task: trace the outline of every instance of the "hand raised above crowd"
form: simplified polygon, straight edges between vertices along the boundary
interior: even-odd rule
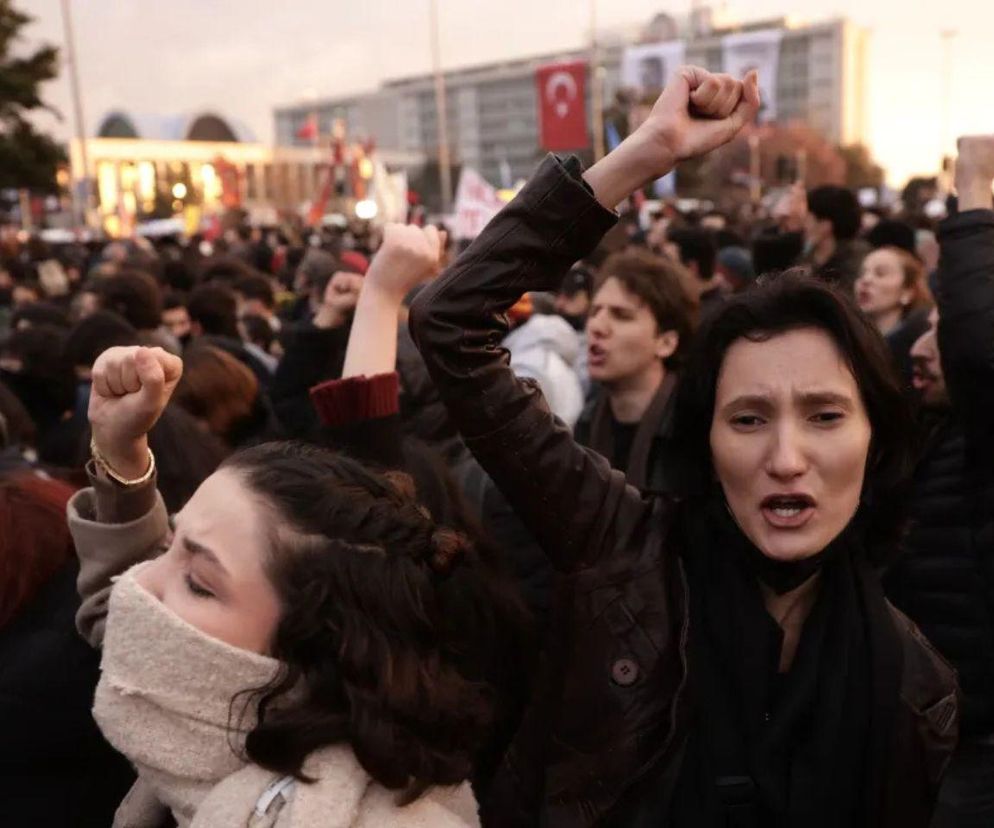
[[[992,182],[994,182],[994,135],[962,136],[958,141],[958,154],[955,180],[960,210],[981,209],[991,209],[994,202],[992,194]]]
[[[602,205],[611,208],[639,188],[671,171],[678,162],[703,155],[729,142],[758,114],[760,103],[757,72],[751,71],[742,81],[725,74],[714,74],[697,67],[682,67],[663,91],[646,120],[615,150],[588,170],[584,176]]]
[[[358,274],[344,271],[338,271],[330,279],[324,293],[321,305],[315,314],[313,322],[316,327],[323,328],[335,328],[345,324],[355,308],[364,283],[364,277]]]
[[[740,81],[727,74],[713,74],[697,67],[684,67],[679,70],[660,96],[640,130],[646,132],[646,140],[657,147],[660,173],[666,172],[673,163],[704,155],[734,138],[745,124],[753,120],[759,109],[760,103],[757,72],[753,71]]]
[[[162,349],[131,346],[111,348],[103,352],[94,363],[88,415],[96,448],[117,473],[128,479],[140,477],[148,467],[147,435],[162,414],[182,374],[182,360]]]
[[[440,269],[446,242],[446,233],[432,226],[422,228],[414,225],[392,223],[385,226],[382,245],[374,258],[366,277],[369,287],[387,293],[400,300],[416,286],[438,275]]]

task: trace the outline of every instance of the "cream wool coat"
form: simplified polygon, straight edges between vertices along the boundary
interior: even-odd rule
[[[250,764],[215,785],[200,803],[190,828],[472,828],[479,825],[476,802],[467,783],[454,788],[431,788],[422,798],[403,808],[396,804],[397,795],[373,782],[361,767],[350,748],[340,744],[317,751],[307,759],[303,770],[318,781],[312,785],[297,783],[285,794],[274,798],[265,814],[255,813],[262,794],[277,780],[276,774]],[[108,482],[90,475],[100,499],[102,518],[107,512],[128,512],[114,503],[117,498],[153,505],[137,518],[121,524],[97,521],[98,495],[94,488],[82,490],[68,504],[68,520],[80,561],[79,588],[82,601],[76,625],[92,646],[100,647],[103,639],[112,579],[133,565],[155,557],[168,533],[168,516],[162,498],[154,492],[154,483],[148,484],[148,491],[124,493]],[[169,811],[157,800],[156,793],[140,779],[118,809],[112,828],[159,828],[172,822]]]

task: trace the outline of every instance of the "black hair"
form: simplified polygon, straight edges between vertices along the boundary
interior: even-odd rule
[[[892,556],[904,527],[904,503],[912,469],[912,416],[885,342],[848,296],[798,270],[761,278],[754,286],[729,298],[726,303],[703,323],[692,345],[677,393],[672,434],[677,437],[681,483],[689,495],[705,495],[713,479],[710,436],[719,373],[729,347],[738,340],[762,341],[791,330],[811,327],[828,333],[854,377],[870,422],[872,435],[860,512],[867,528],[868,552],[877,564]]]
[[[161,324],[162,294],[158,284],[151,275],[137,270],[125,270],[116,275],[91,283],[88,289],[98,296],[102,308],[116,313],[126,320],[137,330],[154,330]]]
[[[668,240],[678,246],[681,263],[688,265],[692,262],[697,264],[699,278],[705,282],[713,277],[717,250],[714,236],[710,231],[696,228],[676,229],[669,230]]]
[[[276,332],[268,320],[255,314],[247,314],[241,318],[240,323],[243,328],[245,341],[252,343],[268,353],[276,339]]]
[[[186,308],[188,299],[186,294],[178,291],[171,291],[166,294],[163,300],[163,311],[173,310],[179,308]]]
[[[69,328],[68,314],[64,308],[49,302],[41,301],[22,306],[13,312],[10,319],[10,327],[14,329],[21,327],[21,322],[27,322],[30,326],[43,325],[49,325],[60,328]]]
[[[65,354],[74,367],[84,366],[91,367],[102,352],[114,346],[130,346],[139,344],[138,334],[134,327],[113,311],[100,310],[86,317],[76,324],[70,332],[65,344]]]
[[[257,274],[252,274],[240,278],[232,284],[233,289],[247,300],[258,300],[266,307],[270,309],[275,308],[275,292],[271,281],[264,276]]]
[[[207,260],[201,268],[200,279],[201,283],[218,282],[229,285],[246,276],[258,275],[256,270],[243,260],[233,256],[222,255]]]
[[[795,266],[803,252],[804,246],[804,241],[802,233],[781,233],[774,230],[761,232],[753,241],[752,251],[754,270],[758,274],[781,272]]]
[[[855,238],[861,228],[861,208],[855,194],[847,188],[831,185],[826,185],[810,190],[807,197],[809,212],[818,219],[831,221],[833,237],[840,242]]]
[[[187,304],[187,308],[191,321],[199,324],[204,334],[239,339],[237,323],[237,300],[232,290],[223,284],[208,283],[197,287],[189,297]]]
[[[280,673],[268,686],[249,692],[258,702],[258,723],[245,740],[249,760],[274,772],[303,778],[302,763],[312,751],[331,744],[348,743],[369,775],[386,788],[405,789],[411,798],[430,785],[456,784],[471,777],[475,761],[502,718],[506,685],[520,681],[516,667],[524,642],[527,614],[511,585],[488,567],[465,534],[437,522],[415,499],[409,477],[399,474],[377,475],[348,457],[302,443],[268,443],[236,453],[226,463],[272,511],[283,528],[273,531],[267,568],[283,607],[270,653],[284,664]]]

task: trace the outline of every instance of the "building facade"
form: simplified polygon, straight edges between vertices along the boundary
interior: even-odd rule
[[[866,134],[864,93],[866,32],[843,18],[813,25],[795,25],[786,18],[718,28],[696,17],[679,27],[674,22],[660,28],[660,15],[647,26],[643,36],[659,37],[662,32],[682,30],[686,41],[686,61],[718,72],[723,69],[722,37],[737,32],[775,28],[782,30],[777,83],[779,121],[804,121],[837,145],[863,143]],[[550,62],[590,58],[588,50],[546,55],[448,71],[445,76],[451,161],[473,167],[495,186],[511,186],[512,181],[529,176],[544,154],[539,145],[538,103],[535,82],[535,70]],[[378,146],[435,158],[438,150],[438,124],[433,77],[426,75],[389,81],[368,94],[284,106],[275,111],[277,143],[303,146],[308,140],[296,137],[309,119],[316,116],[322,134],[330,131],[333,120],[342,119],[350,135],[375,138]],[[623,46],[617,44],[600,49],[604,103],[609,104],[620,85]],[[588,75],[588,118],[592,84]]]
[[[119,111],[108,114],[100,124],[96,137],[86,139],[88,178],[95,183],[95,215],[90,220],[113,236],[130,235],[142,222],[172,216],[183,216],[192,232],[202,218],[234,208],[245,210],[251,221],[262,224],[275,223],[280,212],[300,213],[302,206],[316,198],[331,157],[327,146],[271,146],[259,142],[241,125],[216,113],[168,116],[135,115]],[[389,169],[405,169],[424,163],[424,155],[396,150],[377,150],[375,160]],[[80,144],[76,139],[69,144],[73,170],[84,169]]]

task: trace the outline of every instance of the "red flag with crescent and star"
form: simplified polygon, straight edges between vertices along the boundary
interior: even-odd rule
[[[552,151],[578,150],[590,146],[586,110],[586,85],[587,61],[573,61],[543,65],[536,70],[536,88],[539,106],[540,143],[544,149]]]

